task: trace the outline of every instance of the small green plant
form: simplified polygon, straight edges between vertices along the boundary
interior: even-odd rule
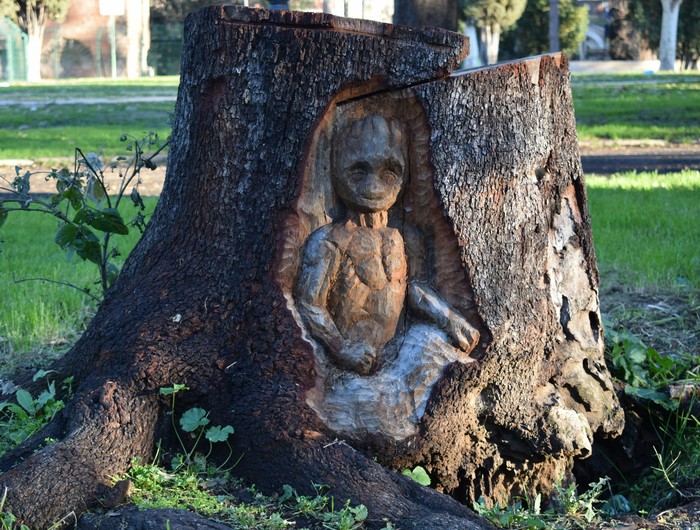
[[[609,513],[597,506],[603,503],[599,499],[610,479],[606,477],[590,484],[587,490],[579,494],[574,483],[565,487],[560,484],[555,484],[549,508],[542,510],[542,498],[539,493],[525,500],[516,498],[510,505],[502,505],[498,503],[489,504],[483,497],[473,504],[474,511],[493,524],[502,528],[535,529],[551,529],[564,530],[576,528],[587,528],[589,524],[599,519],[601,515]],[[616,502],[621,505],[619,497]]]
[[[700,381],[700,377],[693,371],[694,365],[692,359],[679,356],[674,358],[663,356],[656,350],[648,347],[637,337],[629,332],[621,331],[615,331],[612,326],[608,326],[608,353],[612,364],[611,370],[616,377],[625,383],[625,393],[638,399],[653,403],[669,411],[677,410],[679,403],[661,390],[670,384],[682,381]]]
[[[164,387],[160,389],[160,395],[171,396],[171,419],[173,428],[183,453],[176,456],[173,462],[173,469],[178,469],[182,467],[195,465],[201,469],[206,469],[206,462],[212,452],[215,443],[224,443],[228,446],[229,454],[226,459],[216,470],[221,470],[231,458],[233,451],[228,439],[234,432],[234,428],[230,425],[222,426],[216,425],[207,427],[210,423],[207,411],[197,407],[189,409],[182,414],[179,421],[180,429],[191,436],[195,441],[188,446],[182,438],[175,422],[175,397],[179,392],[189,390],[184,384],[175,384],[170,387]],[[203,455],[196,452],[203,437],[209,442],[208,452]]]
[[[54,238],[55,243],[68,252],[69,257],[76,253],[82,260],[92,262],[98,268],[100,295],[94,295],[89,287],[79,287],[69,282],[38,278],[34,279],[66,285],[79,290],[98,302],[120,273],[116,260],[121,254],[117,247],[112,244],[112,237],[128,235],[130,226],[142,232],[146,225],[145,206],[138,191],[142,168],[155,169],[154,158],[167,146],[167,142],[161,145],[157,134],[150,133],[140,140],[125,134],[119,139],[127,143],[126,150],[131,156],[119,156],[112,162],[105,164],[98,154],[92,153],[85,155],[80,148],[76,148],[73,169],[53,170],[44,175],[44,179],[54,181],[56,192],[48,198],[31,190],[32,179],[40,174],[16,168],[16,177],[12,182],[1,176],[6,185],[0,188],[8,196],[0,198],[0,227],[6,222],[10,212],[36,212],[50,215],[58,221],[58,228]],[[130,192],[128,196],[137,210],[132,220],[127,223],[118,210],[130,187]],[[119,176],[119,186],[114,195],[110,195],[107,183],[107,172],[117,172]],[[153,153],[147,155],[145,149],[156,148]]]
[[[340,509],[336,509],[334,497],[328,495],[328,488],[322,485],[314,484],[316,495],[312,497],[300,495],[289,485],[283,486],[283,492],[278,501],[280,505],[290,509],[295,516],[303,517],[309,519],[315,519],[321,523],[322,528],[329,530],[357,530],[363,527],[364,522],[368,516],[368,509],[362,504],[353,507],[348,500]],[[384,528],[392,528],[390,523]]]
[[[416,482],[424,486],[430,486],[431,482],[430,477],[426,471],[422,466],[416,466],[411,470],[407,468],[402,470],[401,473],[406,476],[407,476]]]
[[[4,511],[4,507],[8,491],[5,486],[3,493],[1,498],[0,496],[0,530],[30,530],[27,526],[23,524],[17,524],[17,518],[12,513]]]
[[[657,429],[658,445],[653,448],[656,464],[629,486],[629,502],[635,510],[645,512],[657,511],[674,505],[681,501],[686,502],[700,498],[700,420],[692,412],[692,406],[687,410],[676,410],[664,419],[657,418],[661,423]]]
[[[0,455],[23,442],[50,421],[64,406],[64,401],[57,398],[55,381],[47,381],[47,388],[35,397],[25,390],[20,388],[15,393],[16,402],[0,402]],[[64,379],[63,388],[64,393],[70,394],[72,390],[72,378]],[[34,375],[34,381],[47,376],[49,372],[41,370]]]

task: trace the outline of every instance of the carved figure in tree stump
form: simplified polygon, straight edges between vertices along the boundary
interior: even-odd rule
[[[430,28],[408,28],[309,13],[275,12],[228,6],[210,6],[188,17],[167,177],[152,220],[86,332],[72,350],[50,368],[57,379],[73,375],[76,394],[43,430],[0,458],[0,492],[7,491],[4,509],[32,528],[48,528],[71,512],[79,514],[101,499],[135,459],[150,460],[157,442],[172,432],[171,404],[159,391],[178,382],[190,388],[177,407],[204,407],[218,424],[234,424],[233,453],[242,455],[235,472],[270,494],[289,484],[300,494],[314,495],[313,484],[327,484],[337,502],[363,503],[369,511],[366,528],[384,528],[388,519],[398,528],[477,530],[490,527],[465,507],[480,497],[502,503],[528,492],[552,492],[554,482],[570,479],[574,461],[591,453],[594,440],[620,433],[624,419],[603,359],[603,339],[598,307],[598,281],[565,57],[556,54],[451,75],[469,50],[464,36]],[[120,515],[81,519],[80,528],[145,528],[168,517],[173,528],[205,527],[192,516],[120,510]],[[394,470],[423,465],[437,491],[425,488]]]
[[[476,362],[469,355],[479,341],[479,331],[430,288],[421,234],[413,227],[404,225],[402,229],[410,234],[406,241],[399,230],[388,225],[390,208],[394,207],[408,180],[409,166],[406,137],[401,122],[376,115],[369,115],[342,125],[334,135],[331,159],[331,177],[333,188],[347,210],[345,217],[315,230],[306,241],[295,296],[299,310],[313,338],[320,342],[326,355],[341,371],[327,378],[324,395],[314,408],[333,429],[344,431],[367,430],[399,438],[412,434],[425,409],[430,391],[446,365],[455,362]],[[405,318],[406,300],[409,308],[421,321],[412,325]]]

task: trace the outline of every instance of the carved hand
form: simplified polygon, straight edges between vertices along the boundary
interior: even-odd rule
[[[468,353],[472,351],[477,346],[480,336],[480,332],[462,317],[456,314],[454,314],[452,318],[448,321],[446,331],[456,343],[459,348]]]
[[[376,362],[377,357],[377,353],[373,347],[365,343],[352,342],[346,341],[341,350],[336,354],[335,358],[336,362],[345,368],[356,372],[361,375],[368,375]]]

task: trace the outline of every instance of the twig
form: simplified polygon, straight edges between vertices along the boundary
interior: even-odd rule
[[[29,281],[43,281],[56,284],[67,286],[75,289],[81,292],[90,297],[99,303],[103,302],[100,298],[90,293],[89,289],[80,287],[68,282],[59,281],[41,277],[37,278],[26,278],[17,280],[13,280],[14,283],[21,283]]]

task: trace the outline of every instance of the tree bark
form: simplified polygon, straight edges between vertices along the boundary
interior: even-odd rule
[[[663,10],[662,15],[659,52],[660,66],[660,71],[671,71],[675,70],[675,66],[677,43],[677,33],[680,8],[683,0],[661,0]]]
[[[312,483],[328,484],[334,497],[367,505],[372,529],[388,518],[402,528],[488,528],[460,502],[482,497],[501,500],[526,491],[549,491],[554,481],[569,477],[575,459],[589,454],[593,437],[617,434],[623,421],[602,357],[602,336],[597,301],[597,278],[565,58],[554,55],[450,77],[469,49],[465,38],[448,32],[341,19],[323,14],[277,12],[215,6],[188,16],[181,80],[173,126],[167,179],[154,217],[85,335],[54,368],[77,382],[76,396],[45,430],[0,460],[0,489],[8,487],[7,508],[33,527],[44,528],[71,511],[79,513],[103,495],[114,475],[125,471],[133,458],[149,458],[158,439],[167,439],[169,402],[159,395],[159,388],[181,382],[191,388],[178,402],[179,411],[196,405],[210,411],[212,422],[235,426],[236,472],[267,492],[289,483],[301,493],[312,493]],[[406,178],[396,203],[371,215],[360,211],[359,241],[385,241],[373,254],[349,246],[339,254],[368,285],[361,288],[346,274],[348,302],[358,291],[382,294],[375,272],[386,271],[396,286],[406,282],[406,302],[397,325],[398,354],[378,360],[365,376],[335,362],[301,307],[311,296],[315,267],[330,266],[313,244],[332,231],[338,242],[353,223],[353,203],[330,184],[329,170],[342,162],[338,144],[369,159],[382,138],[392,138],[391,172]],[[402,368],[403,344],[430,336],[453,342],[431,355],[455,352],[456,358],[411,366],[411,378],[387,378],[391,368]],[[428,471],[437,491],[425,488],[394,471],[419,464]],[[375,127],[374,142],[342,140],[334,131],[358,131],[356,124]],[[388,380],[406,385],[392,394],[380,385]],[[46,435],[61,441],[40,449]]]

